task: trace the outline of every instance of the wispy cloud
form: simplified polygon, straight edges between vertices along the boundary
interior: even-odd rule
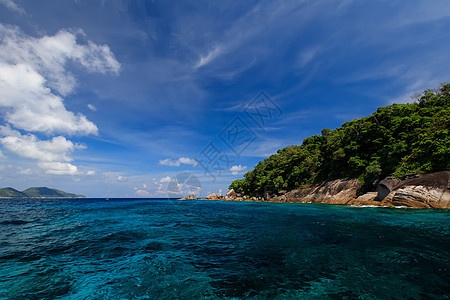
[[[17,5],[14,1],[10,0],[0,0],[0,4],[4,5],[7,8],[11,10],[21,14],[25,14],[25,10]]]

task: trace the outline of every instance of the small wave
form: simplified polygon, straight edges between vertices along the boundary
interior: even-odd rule
[[[351,207],[364,208],[387,208],[391,206],[387,206],[371,205],[350,205]]]
[[[21,220],[7,220],[5,221],[0,222],[0,225],[22,225],[27,224],[32,222]]]

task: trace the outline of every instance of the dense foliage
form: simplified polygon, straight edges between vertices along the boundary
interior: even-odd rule
[[[334,130],[323,129],[320,135],[316,135],[306,138],[300,146],[289,146],[277,151],[277,153],[258,163],[255,168],[244,175],[244,179],[236,180],[230,185],[235,191],[250,196],[262,196],[266,192],[276,193],[281,190],[290,190],[329,180],[348,177],[357,178],[362,182],[365,189],[369,190],[376,179],[381,179],[389,175],[400,177],[409,173],[427,173],[450,169],[450,84],[446,84],[439,89],[426,91],[418,98],[418,102],[410,104],[395,104],[377,109],[372,115],[351,121]]]

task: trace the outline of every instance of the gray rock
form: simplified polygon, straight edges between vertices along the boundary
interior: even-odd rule
[[[384,200],[389,193],[394,190],[395,187],[401,182],[399,179],[391,177],[386,177],[386,178],[378,183],[377,188],[377,192],[378,194],[376,200],[380,201]]]
[[[217,199],[219,198],[217,194],[213,193],[211,194],[207,196],[206,195],[206,199],[210,200]]]
[[[233,190],[235,189],[231,189],[227,191],[225,198],[227,200],[234,200],[237,196],[235,191]]]

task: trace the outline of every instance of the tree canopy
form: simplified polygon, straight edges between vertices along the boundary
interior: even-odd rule
[[[277,151],[277,153],[261,161],[241,179],[233,181],[229,188],[249,196],[261,196],[268,191],[275,193],[281,190],[290,190],[330,180],[349,177],[359,179],[365,189],[370,189],[374,181],[390,175],[398,177],[411,173],[428,173],[450,169],[450,84],[446,84],[435,90],[427,90],[418,97],[418,102],[403,104],[394,104],[379,108],[369,116],[347,122],[335,130],[323,129],[320,135],[315,135],[304,139],[302,145],[291,145]]]

